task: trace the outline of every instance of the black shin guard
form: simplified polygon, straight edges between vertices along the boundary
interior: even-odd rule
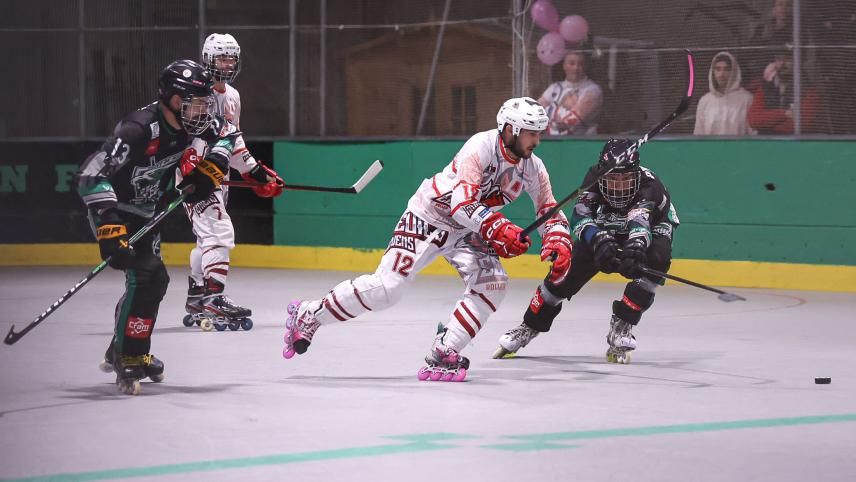
[[[640,320],[643,312],[647,310],[653,303],[655,295],[653,291],[653,287],[644,286],[651,282],[646,280],[644,281],[635,280],[627,284],[622,300],[615,300],[613,303],[613,314],[622,320],[632,325],[636,325]]]
[[[542,295],[542,287],[538,286],[536,293],[531,300],[530,304],[525,313],[523,319],[525,324],[536,331],[542,332],[546,332],[550,329],[554,319],[560,312],[562,308],[562,304],[553,305],[546,303]]]
[[[151,342],[150,338],[157,316],[160,303],[166,292],[169,280],[166,269],[160,258],[153,255],[145,255],[137,257],[133,267],[126,270],[126,292],[117,308],[117,319],[115,336],[117,348],[122,354],[132,356],[148,354]]]

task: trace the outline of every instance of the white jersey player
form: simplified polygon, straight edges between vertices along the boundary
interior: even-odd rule
[[[226,209],[228,190],[223,186],[203,202],[184,204],[198,243],[190,255],[191,273],[186,308],[189,314],[184,319],[184,325],[200,324],[205,330],[214,327],[221,331],[228,325],[234,330],[239,326],[249,330],[253,323],[247,318],[251,315],[251,310],[237,305],[223,294],[229,270],[230,251],[235,245],[235,231]],[[231,34],[210,34],[203,45],[202,63],[211,73],[214,79],[214,96],[217,114],[230,123],[221,128],[240,130],[241,102],[239,92],[229,84],[234,81],[241,69],[241,53],[239,45]],[[282,193],[282,181],[273,170],[254,159],[246,147],[243,137],[238,135],[230,160],[230,167],[236,170],[246,179],[257,184],[253,189],[260,197],[273,197]],[[184,155],[201,155],[205,144],[202,139],[197,139]]]
[[[534,203],[536,216],[556,205],[548,174],[542,161],[533,153],[548,122],[545,110],[534,99],[512,98],[504,103],[497,115],[498,129],[477,133],[468,140],[445,169],[423,182],[409,201],[376,271],[341,283],[321,299],[296,301],[289,304],[283,355],[288,358],[306,351],[319,325],[350,320],[369,311],[379,311],[397,302],[418,273],[438,257],[443,257],[457,270],[465,284],[464,290],[436,337],[418,377],[422,380],[460,381],[465,378],[470,361],[459,354],[477,334],[499,306],[504,296],[508,277],[498,257],[510,258],[525,253],[530,245],[530,237],[520,238],[522,230],[498,211],[526,191]],[[561,210],[540,229],[542,236],[542,259],[555,256],[552,272],[556,279],[564,279],[570,267],[571,244],[567,219]]]

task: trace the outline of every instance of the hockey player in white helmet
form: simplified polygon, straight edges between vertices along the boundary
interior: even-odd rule
[[[459,381],[465,378],[470,361],[459,354],[478,333],[503,300],[508,277],[500,262],[500,257],[510,258],[526,253],[531,242],[528,236],[520,240],[522,230],[498,211],[525,192],[533,200],[536,217],[556,205],[548,174],[542,161],[533,154],[549,121],[544,110],[534,99],[525,97],[506,100],[497,114],[497,128],[478,133],[468,140],[445,169],[424,181],[410,199],[376,271],[338,284],[321,299],[293,301],[289,305],[283,354],[286,359],[306,351],[320,325],[350,320],[369,311],[378,311],[396,303],[419,272],[438,257],[443,257],[457,270],[464,282],[464,290],[436,336],[418,376],[420,380]],[[565,277],[570,267],[571,245],[568,222],[560,211],[539,229],[543,240],[541,250],[542,260],[555,256],[551,271],[557,282]]]
[[[185,326],[199,324],[208,331],[213,327],[221,330],[228,326],[232,329],[253,327],[250,320],[251,310],[236,304],[223,294],[230,266],[230,251],[235,245],[235,231],[226,209],[228,190],[224,185],[207,199],[197,203],[184,205],[198,241],[190,256],[191,273],[186,308],[188,314],[184,319]],[[241,48],[232,35],[213,33],[206,38],[202,52],[202,65],[208,69],[214,80],[214,96],[216,103],[216,111],[222,120],[212,126],[212,131],[234,129],[240,130],[241,102],[239,92],[231,84],[236,78],[241,68]],[[230,161],[230,167],[236,170],[246,179],[259,184],[254,190],[259,197],[274,197],[281,194],[283,182],[276,172],[255,159],[247,149],[243,137],[238,136]],[[197,142],[185,152],[185,157],[200,155],[202,142]],[[207,135],[217,135],[213,131]]]

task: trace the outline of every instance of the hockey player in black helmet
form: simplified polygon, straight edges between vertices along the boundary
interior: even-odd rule
[[[526,345],[538,334],[548,331],[561,310],[563,298],[569,300],[598,272],[610,273],[617,272],[629,279],[621,299],[613,301],[610,331],[607,336],[607,360],[614,363],[629,364],[631,351],[638,346],[631,330],[640,321],[642,313],[653,305],[655,289],[664,283],[665,279],[645,274],[641,268],[646,267],[662,272],[668,272],[671,259],[672,236],[679,222],[668,192],[658,177],[650,170],[640,166],[638,152],[634,152],[631,157],[597,181],[597,187],[583,193],[578,199],[571,218],[574,257],[569,274],[559,285],[551,283],[548,276],[537,289],[523,317],[523,323],[501,336],[494,358],[510,356]],[[598,162],[589,169],[583,185],[590,185],[613,165],[615,161],[633,142],[627,139],[611,139],[605,144]]]
[[[214,83],[207,69],[192,60],[178,60],[167,66],[160,75],[158,101],[129,114],[118,123],[102,147],[84,160],[77,174],[77,190],[87,207],[102,259],[110,259],[110,267],[126,271],[125,292],[116,306],[115,331],[101,366],[106,371],[117,371],[117,387],[124,393],[137,394],[140,390],[139,380],[147,377],[155,381],[163,380],[163,363],[150,353],[151,335],[169,279],[160,254],[160,236],[156,227],[133,246],[129,245],[128,238],[155,215],[178,188],[193,186],[192,198],[203,199],[219,186],[228,165],[228,155],[231,151],[228,138],[211,141],[217,145],[202,159],[183,159],[183,153],[193,137],[207,130],[212,122],[211,91]],[[185,174],[177,187],[176,167],[182,163]]]

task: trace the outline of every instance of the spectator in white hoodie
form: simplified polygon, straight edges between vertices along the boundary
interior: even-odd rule
[[[694,134],[699,135],[748,135],[754,133],[749,126],[747,119],[747,114],[753,100],[753,95],[741,86],[741,69],[735,57],[727,52],[719,52],[713,58],[709,73],[709,83],[710,91],[700,99],[697,110]]]

